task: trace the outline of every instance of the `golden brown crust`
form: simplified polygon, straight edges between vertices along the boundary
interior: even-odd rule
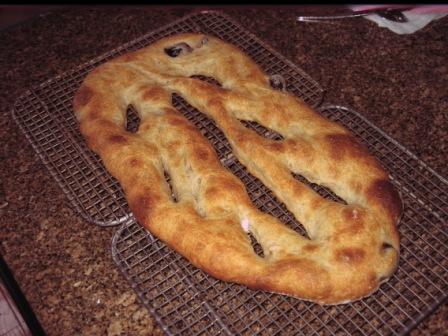
[[[138,221],[154,234],[197,266],[219,279],[241,283],[252,288],[281,293],[324,304],[344,303],[370,295],[396,268],[399,252],[399,239],[396,226],[402,211],[401,200],[383,168],[347,130],[319,115],[294,96],[271,88],[268,76],[239,49],[218,39],[198,34],[180,34],[162,39],[143,49],[119,57],[100,66],[89,74],[75,96],[73,106],[88,145],[101,156],[107,168],[121,183],[130,206]],[[213,119],[228,139],[237,158],[281,200],[305,228],[310,239],[301,236],[272,217],[257,210],[250,200],[242,183],[221,165],[212,147],[195,127],[171,105],[172,93],[180,94],[187,102]],[[336,202],[325,199],[295,178],[293,174],[301,175],[310,181],[328,187],[347,203]],[[242,125],[241,120],[256,122],[281,135],[282,140],[270,140]],[[126,132],[126,108],[132,104],[142,119],[137,133]],[[263,248],[264,257],[257,256],[252,247],[247,232],[251,233]],[[201,82],[195,75],[215,78],[222,86]]]

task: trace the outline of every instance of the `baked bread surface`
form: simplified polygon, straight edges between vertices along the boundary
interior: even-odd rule
[[[320,116],[298,98],[284,91],[272,88],[272,79],[253,61],[236,47],[211,36],[186,33],[163,38],[145,48],[121,56],[101,65],[88,74],[75,96],[73,106],[83,135],[89,147],[100,155],[108,171],[120,182],[130,207],[139,223],[202,270],[221,280],[243,284],[251,288],[280,293],[323,304],[345,303],[370,295],[395,271],[399,256],[399,238],[397,226],[402,210],[400,197],[383,168],[345,128]],[[247,170],[271,190],[305,228],[308,237],[302,236],[272,216],[257,209],[251,201],[242,182],[221,164],[213,148],[194,125],[172,106],[172,93],[180,95],[191,105],[214,120],[229,141],[234,154]],[[293,176],[297,173],[311,182],[329,188],[344,201],[338,202],[324,198]],[[245,127],[242,121],[256,122],[281,135],[281,140],[268,139]],[[134,133],[126,131],[126,110],[132,104],[141,119],[138,131]],[[252,234],[263,249],[263,256],[256,255],[247,232]],[[215,78],[221,85],[211,84],[192,76],[198,75]]]

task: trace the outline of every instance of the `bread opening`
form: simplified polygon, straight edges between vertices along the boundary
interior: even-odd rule
[[[262,247],[255,238],[252,233],[248,232],[247,235],[249,236],[251,243],[253,249],[255,253],[256,254],[260,257],[263,258],[265,257],[264,252]]]
[[[131,133],[135,133],[138,131],[140,124],[141,119],[140,118],[138,113],[135,108],[131,105],[129,105],[126,112],[126,130]]]
[[[164,172],[164,176],[167,183],[169,187],[170,191],[170,195],[173,202],[176,203],[178,202],[178,198],[172,184],[172,180],[170,175],[169,174],[165,169]]]
[[[284,140],[284,137],[278,133],[273,130],[266,127],[254,121],[239,120],[246,128],[253,130],[259,135],[265,138],[272,140],[279,141]]]
[[[299,181],[313,189],[316,192],[321,196],[326,199],[334,201],[342,204],[347,205],[347,202],[338,196],[333,192],[329,189],[321,185],[314,183],[311,182],[303,176],[299,174],[293,173],[292,172],[293,177]]]
[[[221,83],[214,78],[201,75],[194,75],[189,78],[192,78],[207,82],[207,83],[212,84],[219,87],[222,87]]]

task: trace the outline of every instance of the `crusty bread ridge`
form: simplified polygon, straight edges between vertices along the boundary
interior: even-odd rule
[[[121,56],[99,66],[88,75],[75,95],[73,107],[80,124],[80,129],[90,148],[99,154],[109,172],[119,180],[129,204],[139,223],[202,270],[221,280],[240,283],[251,288],[280,293],[323,304],[345,303],[370,295],[395,271],[399,256],[399,238],[397,226],[402,210],[400,197],[383,168],[345,128],[320,116],[294,95],[270,87],[270,78],[252,60],[236,47],[211,36],[186,33],[163,38],[143,49]],[[173,93],[179,94],[190,104],[213,119],[226,136],[236,156],[249,172],[261,180],[287,207],[306,230],[308,237],[303,237],[285,226],[277,219],[256,209],[250,200],[242,182],[222,166],[213,148],[201,134],[171,103]],[[294,177],[293,173],[329,188],[347,203],[335,202],[324,198]],[[254,121],[282,135],[282,140],[270,140],[245,127],[240,120]],[[137,133],[126,132],[126,110],[130,104],[138,111],[141,121]],[[264,257],[258,256],[253,250],[247,231],[251,232],[263,249]],[[200,75],[215,78],[222,86],[214,85],[191,76]],[[171,177],[172,191],[164,176],[165,172]]]

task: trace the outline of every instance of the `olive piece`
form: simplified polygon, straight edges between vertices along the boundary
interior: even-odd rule
[[[193,49],[186,43],[184,42],[180,42],[164,49],[164,52],[169,56],[174,58],[175,57],[186,54],[192,52]]]
[[[278,74],[270,76],[269,81],[270,84],[272,88],[276,90],[285,91],[286,89],[286,82],[283,76],[282,76]]]

